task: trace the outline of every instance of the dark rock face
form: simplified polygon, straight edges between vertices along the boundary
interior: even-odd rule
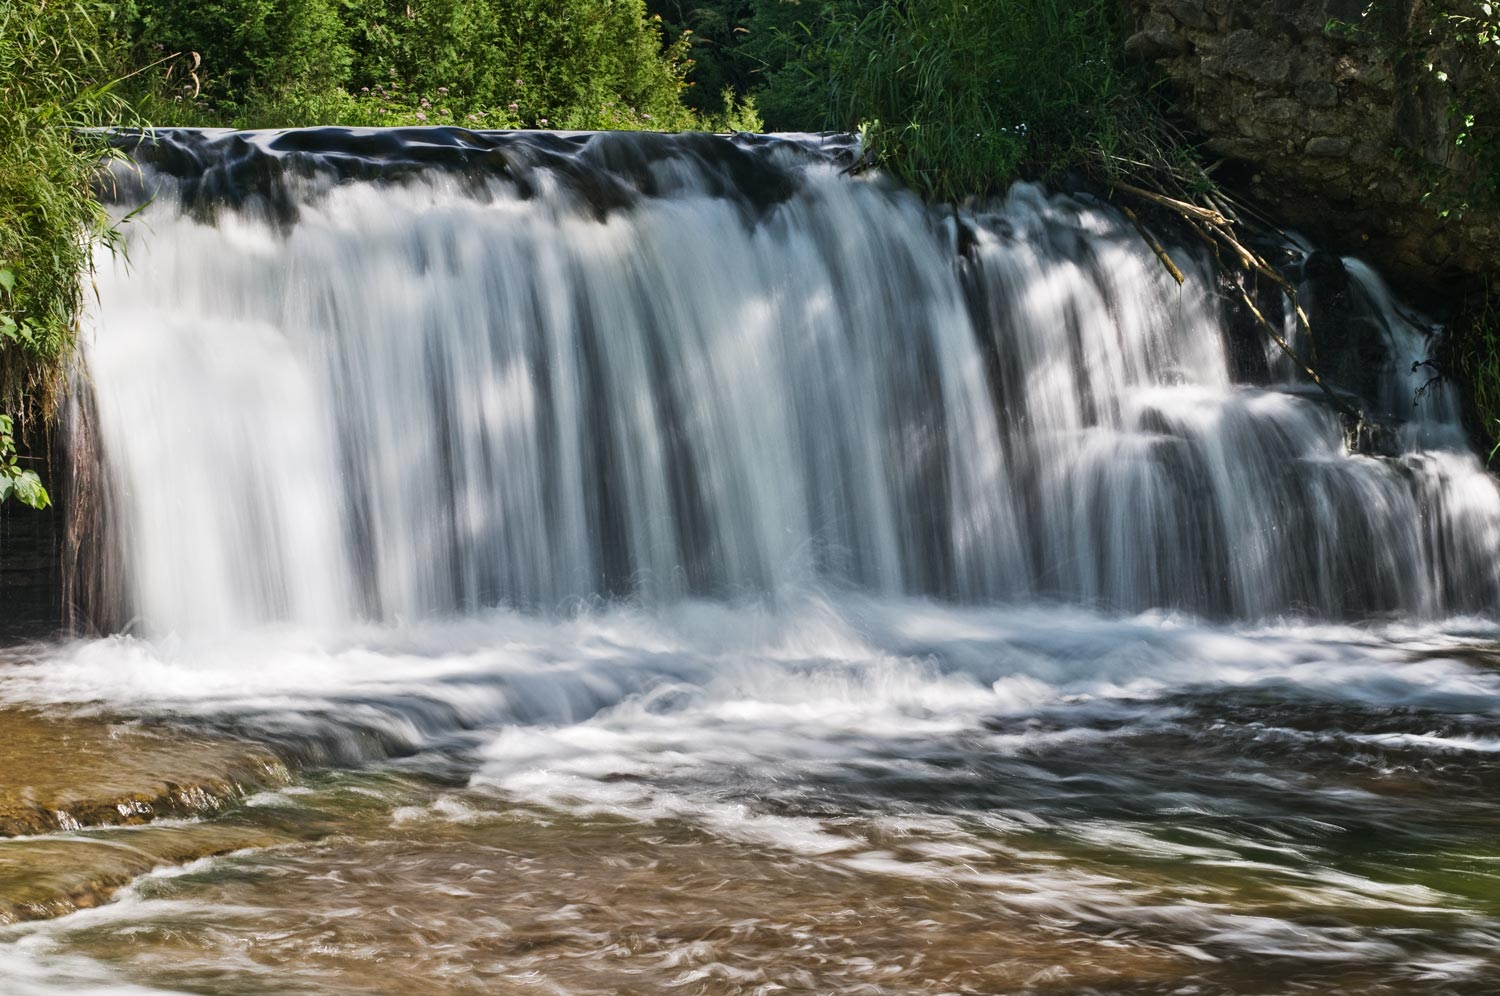
[[[40,512],[10,501],[0,505],[0,643],[48,636],[59,630],[62,620],[62,584],[61,580],[62,514],[56,505]],[[52,484],[52,475],[44,464],[32,463],[48,484]],[[60,496],[53,490],[54,502]]]
[[[0,645],[47,638],[62,632],[93,634],[124,632],[132,609],[124,583],[124,563],[119,530],[113,520],[115,499],[106,461],[94,428],[93,397],[85,379],[80,379],[73,388],[68,410],[46,436],[19,439],[19,448],[27,466],[38,471],[52,499],[51,506],[38,512],[11,500],[0,506]]]
[[[1138,28],[1127,44],[1128,52],[1161,68],[1172,83],[1176,106],[1208,139],[1210,152],[1245,166],[1249,193],[1272,216],[1337,251],[1364,256],[1409,292],[1429,294],[1474,282],[1500,260],[1500,211],[1470,211],[1461,218],[1441,218],[1428,195],[1433,170],[1453,170],[1461,176],[1474,165],[1458,160],[1449,113],[1450,91],[1398,40],[1408,38],[1421,0],[1213,0],[1128,0]]]

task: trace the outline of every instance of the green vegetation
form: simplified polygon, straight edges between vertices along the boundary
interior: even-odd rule
[[[1002,190],[1017,178],[1052,179],[1072,171],[1107,182],[1124,178],[1189,198],[1211,187],[1194,149],[1166,121],[1142,76],[1123,65],[1122,6],[1109,0],[989,0],[985,3],[951,0],[653,0],[653,7],[675,29],[691,31],[692,81],[700,87],[749,90],[766,125],[775,130],[861,130],[872,158],[929,198],[950,200]],[[694,105],[713,110],[712,93],[690,93]]]
[[[829,83],[837,36],[849,20],[863,18],[879,5],[879,0],[648,0],[648,6],[663,22],[671,36],[686,39],[690,66],[685,102],[708,116],[727,113],[732,94],[750,94],[769,131],[814,131],[837,128]]]
[[[1484,0],[1436,0],[1426,7],[1418,39],[1425,68],[1439,82],[1447,85],[1451,94],[1448,111],[1453,128],[1452,162],[1433,194],[1436,208],[1445,216],[1455,213],[1461,215],[1473,207],[1500,207],[1500,6]]]
[[[29,469],[22,469],[18,464],[19,459],[14,438],[14,424],[11,417],[0,414],[0,505],[13,496],[21,503],[40,510],[50,505],[50,498],[37,473]]]
[[[1468,400],[1472,413],[1472,420],[1480,437],[1491,446],[1487,460],[1492,464],[1500,453],[1500,292],[1486,287],[1461,304],[1449,333],[1459,373],[1468,388]]]
[[[683,102],[688,38],[668,41],[642,0],[302,0],[286,3],[269,0],[135,0],[130,23],[131,50],[138,64],[164,54],[184,53],[147,78],[135,97],[143,116],[156,124],[280,127],[333,124],[353,126],[447,124],[485,128],[634,129],[671,130],[760,125],[749,105],[734,97],[714,115],[699,115]]]
[[[113,5],[105,0],[6,0],[0,3],[0,413],[0,441],[0,505],[13,498],[32,507],[43,508],[51,501],[36,472],[20,469],[16,443],[19,429],[45,424],[55,409],[73,360],[77,329],[95,244],[115,247],[117,232],[91,191],[110,155],[103,142],[86,129],[125,120],[126,109],[116,93],[112,66],[117,24]]]
[[[100,175],[104,144],[80,129],[121,120],[124,108],[114,93],[108,55],[111,4],[98,0],[9,0],[0,6],[0,173],[0,410],[49,412],[71,360],[84,293],[80,276],[89,272],[92,247],[96,241],[113,242],[114,230],[89,186]]]
[[[1080,172],[1104,181],[1129,178],[1184,194],[1207,185],[1195,154],[1166,123],[1142,82],[1122,65],[1123,34],[1118,4],[1104,0],[994,0],[981,4],[957,0],[886,0],[867,13],[845,12],[834,16],[829,43],[834,122],[838,126],[862,125],[867,143],[878,160],[922,193],[945,201],[1002,190],[1017,178],[1053,179],[1066,172]]]

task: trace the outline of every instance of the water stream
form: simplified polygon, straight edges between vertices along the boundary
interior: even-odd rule
[[[141,175],[121,175],[120,210],[155,195],[131,227],[129,262],[103,259],[88,361],[122,576],[103,588],[128,633],[31,649],[0,667],[0,701],[250,738],[304,759],[284,780],[187,822],[65,830],[41,840],[136,849],[147,834],[244,833],[252,844],[138,877],[99,908],[0,929],[0,968],[17,994],[692,993],[1491,993],[1500,987],[1500,656],[1500,492],[1465,442],[1452,392],[1430,381],[1431,330],[1353,260],[1334,288],[1307,275],[1307,246],[1282,251],[1309,310],[1336,292],[1345,342],[1297,342],[1378,425],[1381,446],[1351,452],[1352,429],[1269,340],[1238,330],[1204,259],[1160,232],[1188,279],[1180,288],[1128,221],[1098,200],[1018,186],[1004,201],[934,212],[875,175],[849,176],[846,144],[813,138],[488,134],[429,129],[404,132],[164,133],[137,151]]]

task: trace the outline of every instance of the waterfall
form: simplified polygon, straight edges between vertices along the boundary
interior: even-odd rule
[[[931,210],[878,176],[848,176],[848,143],[793,137],[474,134],[446,128],[394,132],[162,132],[135,145],[139,174],[119,172],[121,211],[152,200],[129,225],[129,258],[99,259],[99,302],[86,350],[130,603],[149,632],[424,619],[502,605],[549,611],[596,598],[762,597],[816,585],[970,601],[1063,600],[1123,611],[1157,607],[1239,618],[1442,614],[1493,608],[1500,593],[1500,493],[1464,443],[1454,400],[1420,363],[1432,342],[1363,265],[1345,264],[1357,351],[1340,386],[1395,429],[1383,454],[1351,453],[1340,417],[1271,346],[1246,375],[1210,266],[1186,247],[1169,246],[1188,279],[1180,288],[1129,222],[1100,201],[1018,186],[1003,200],[959,211]]]

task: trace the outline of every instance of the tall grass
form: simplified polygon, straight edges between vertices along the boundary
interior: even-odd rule
[[[106,153],[103,142],[83,129],[119,120],[124,108],[114,91],[109,48],[115,5],[104,0],[7,0],[0,4],[0,409],[28,417],[50,415],[73,355],[93,243],[116,238],[108,216],[92,194],[91,185],[99,176]]]
[[[921,193],[943,201],[999,191],[1018,178],[1050,179],[1073,169],[1108,179],[1127,176],[1156,185],[1192,186],[1205,180],[1197,157],[1154,106],[1146,87],[1120,63],[1123,38],[1119,5],[1108,0],[886,0],[873,6],[853,4],[832,7],[822,32],[820,60],[829,66],[830,126],[862,128],[869,149],[888,168]]]

